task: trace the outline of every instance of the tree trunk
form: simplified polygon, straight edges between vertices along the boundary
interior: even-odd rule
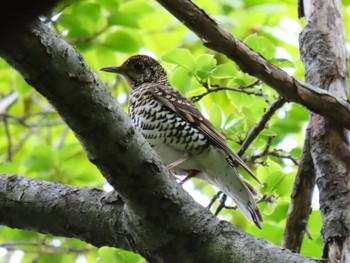
[[[331,118],[321,116],[313,113],[311,117],[311,128],[309,140],[310,151],[316,174],[316,182],[320,192],[320,208],[323,219],[321,234],[324,242],[324,257],[328,258],[330,262],[345,263],[350,262],[350,182],[350,151],[348,139],[348,132],[342,124]],[[341,2],[340,0],[311,0],[304,2],[304,10],[307,24],[300,36],[301,56],[305,66],[306,81],[312,85],[325,89],[339,98],[347,99],[348,81],[347,54]]]

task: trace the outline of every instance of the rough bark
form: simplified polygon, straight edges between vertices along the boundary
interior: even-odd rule
[[[16,175],[9,176],[0,174],[0,223],[12,227],[33,230],[44,233],[68,237],[75,237],[97,246],[114,246],[130,250],[137,251],[133,242],[134,232],[130,232],[125,223],[124,204],[115,192],[107,193],[97,189],[89,188],[80,188],[28,178]],[[245,250],[246,258],[233,255],[220,262],[323,262],[301,257],[296,257],[291,253],[286,253],[281,250],[275,255],[261,254],[263,260],[250,256],[252,247],[244,247],[244,242],[241,244],[237,243],[234,248]],[[224,233],[225,238],[244,238],[245,234],[232,228],[227,222],[220,222],[216,227]],[[254,244],[254,249],[271,249],[271,253],[275,253],[276,247],[260,239],[259,245]],[[197,260],[181,260],[181,262],[197,262],[203,255],[202,249],[196,251]],[[224,241],[223,236],[218,236],[218,241]],[[211,262],[203,258],[200,262]],[[189,249],[194,249],[193,244],[189,245]],[[164,262],[180,262],[168,260]],[[254,237],[249,237],[251,242]]]
[[[284,233],[282,247],[286,248],[298,253],[300,252],[305,233],[308,231],[308,221],[311,210],[311,202],[316,176],[310,152],[310,126],[306,132],[306,136],[302,155],[297,174],[295,179],[288,212],[286,224],[286,228]]]
[[[90,160],[96,165],[120,195],[125,204],[123,218],[123,222],[130,236],[127,237],[134,251],[139,253],[151,262],[199,262],[231,262],[321,262],[286,251],[261,239],[257,239],[240,231],[227,222],[219,220],[198,204],[178,185],[141,135],[132,128],[130,121],[99,79],[88,67],[79,53],[38,21],[24,33],[8,40],[0,49],[0,55],[22,74],[26,80],[51,102],[73,131],[84,147]]]
[[[324,117],[316,114],[311,114],[310,151],[316,173],[316,182],[320,191],[320,209],[323,219],[321,234],[324,242],[324,257],[328,258],[330,262],[350,262],[350,167],[349,163],[350,157],[350,151],[348,139],[348,131],[333,118]],[[300,36],[301,56],[305,65],[306,79],[308,83],[323,88],[339,98],[347,99],[348,81],[347,54],[341,4],[341,0],[312,0],[303,2],[307,24]]]
[[[317,87],[317,85],[312,86],[290,76],[280,69],[270,63],[257,53],[252,50],[243,43],[217,24],[207,13],[188,0],[156,0],[198,36],[204,43],[208,47],[225,55],[239,65],[242,70],[260,79],[274,89],[284,98],[288,101],[299,103],[314,112],[327,116],[336,121],[346,128],[350,128],[350,104],[343,98],[333,96],[328,92]]]
[[[37,180],[16,175],[11,176],[0,174],[0,224],[15,228],[26,229],[59,236],[74,237],[99,247],[104,245],[111,246],[117,246],[126,249],[132,249],[123,232],[123,203],[116,193],[107,193],[100,190],[86,187],[82,188],[74,187],[56,183]]]

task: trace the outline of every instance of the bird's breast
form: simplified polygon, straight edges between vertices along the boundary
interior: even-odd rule
[[[154,98],[152,95],[145,92],[142,96],[135,96],[131,95],[129,101],[129,114],[135,126],[139,128],[142,134],[155,149],[156,150],[162,148],[162,154],[166,154],[166,150],[164,151],[167,147],[158,147],[165,145],[178,151],[182,152],[186,152],[190,154],[197,154],[199,153],[208,147],[208,141],[202,133],[195,127],[186,121],[179,115]]]

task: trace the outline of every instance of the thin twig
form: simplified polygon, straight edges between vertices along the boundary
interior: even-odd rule
[[[216,217],[221,211],[223,209],[237,210],[239,208],[236,206],[228,206],[225,204],[227,199],[227,195],[223,195],[221,199],[220,198],[220,203],[216,211],[215,212]],[[277,196],[277,198],[273,195],[270,196],[264,195],[256,202],[258,203],[265,202],[269,204],[274,204],[278,198]],[[218,196],[216,194],[213,199],[215,202],[214,198]],[[219,191],[218,194],[223,192]]]
[[[257,96],[264,97],[264,96],[263,92],[249,91],[248,88],[251,88],[255,86],[261,82],[258,80],[254,82],[253,83],[246,86],[230,87],[221,86],[217,85],[213,85],[209,87],[208,83],[206,81],[205,83],[201,82],[201,83],[207,90],[206,92],[200,95],[195,96],[191,97],[192,102],[196,102],[200,100],[205,96],[209,94],[214,92],[225,91],[232,91],[237,92],[244,93],[248,95],[253,95]]]
[[[288,159],[293,162],[294,165],[299,165],[299,163],[297,159],[291,155],[280,153],[283,151],[280,149],[275,149],[271,151],[264,151],[260,153],[253,155],[249,158],[251,161],[255,161],[255,160],[264,156],[273,156],[278,158],[287,159]]]
[[[250,130],[237,153],[240,156],[242,156],[244,152],[248,149],[249,146],[259,134],[266,126],[268,122],[277,110],[279,109],[285,104],[286,100],[281,97],[279,97],[274,101],[262,116],[259,122]]]
[[[222,191],[218,191],[212,198],[210,202],[207,207],[209,210],[215,202],[216,200],[220,198],[221,194],[223,194],[223,193]]]
[[[216,216],[220,213],[222,209],[226,208],[226,205],[225,204],[227,199],[227,195],[225,194],[223,195],[221,196],[223,197],[221,197],[219,205],[216,210],[214,214]]]

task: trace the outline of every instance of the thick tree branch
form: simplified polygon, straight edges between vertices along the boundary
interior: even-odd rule
[[[242,70],[258,78],[263,81],[278,92],[284,99],[301,104],[313,112],[327,116],[336,121],[346,128],[350,129],[350,105],[346,99],[337,97],[324,90],[309,85],[297,79],[292,77],[267,61],[261,56],[252,50],[239,40],[237,39],[226,30],[218,25],[207,13],[188,0],[156,0],[163,6],[203,40],[204,44],[208,47],[214,50],[224,54],[238,64]]]
[[[301,248],[305,233],[307,232],[307,225],[310,213],[311,213],[311,200],[316,178],[315,171],[311,157],[309,144],[310,142],[310,126],[307,130],[303,151],[298,171],[295,178],[293,190],[291,196],[291,201],[289,207],[285,231],[282,245],[283,247],[299,253]]]
[[[98,247],[103,246],[117,246],[126,249],[132,249],[126,238],[126,235],[121,234],[125,231],[123,224],[123,203],[116,193],[107,193],[97,189],[89,188],[81,188],[64,185],[56,183],[37,180],[16,175],[9,176],[9,175],[0,174],[0,224],[15,228],[34,230],[39,232],[61,236],[78,238],[82,240]]]
[[[142,136],[132,128],[130,121],[99,79],[87,66],[79,53],[38,21],[24,34],[8,40],[0,49],[0,55],[4,58],[24,76],[26,80],[52,103],[83,145],[90,159],[100,170],[118,192],[125,203],[124,218],[125,229],[131,234],[128,241],[132,243],[133,249],[141,254],[151,262],[182,262],[185,258],[187,262],[198,262],[198,257],[204,262],[267,262],[275,263],[294,262],[322,262],[291,253],[261,239],[257,239],[238,230],[225,221],[220,221],[192,199],[174,180]]]

